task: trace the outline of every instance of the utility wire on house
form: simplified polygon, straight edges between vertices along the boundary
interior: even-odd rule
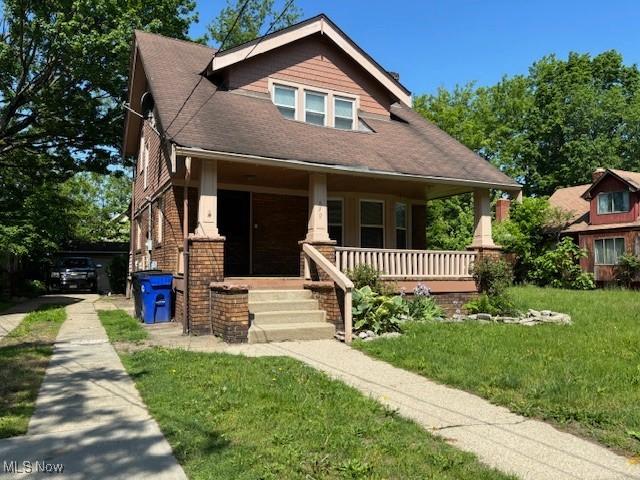
[[[294,0],[289,0],[281,12],[271,23],[269,27],[265,33],[260,37],[258,39],[251,49],[244,58],[243,61],[247,59],[266,36],[268,36],[273,28],[285,14],[292,4]],[[217,86],[209,97],[202,104],[189,118],[182,126],[173,136],[174,137],[179,134],[208,103],[211,100],[218,90]],[[215,53],[212,59],[212,62],[215,58]],[[215,52],[217,54],[221,49]],[[201,76],[200,81],[204,76]],[[168,131],[168,128],[165,130]]]
[[[227,32],[220,45],[218,49],[214,53],[209,63],[213,62],[218,52],[223,51],[224,46],[240,19],[249,3],[250,0],[245,0],[235,19],[233,23]],[[172,125],[182,112],[182,111],[202,81],[205,77],[203,72],[194,86],[188,95],[185,99],[178,111],[164,131],[168,133]]]

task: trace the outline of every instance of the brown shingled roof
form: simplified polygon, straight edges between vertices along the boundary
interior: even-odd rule
[[[476,181],[509,188],[519,188],[518,184],[489,163],[412,110],[400,104],[391,107],[391,119],[365,118],[374,133],[347,131],[311,125],[285,119],[268,98],[260,98],[216,89],[213,83],[205,79],[198,86],[167,134],[177,145],[213,151],[332,165],[422,176]],[[135,37],[138,50],[155,103],[161,128],[169,125],[198,80],[200,74],[211,61],[214,50],[201,45],[137,31]]]
[[[589,188],[592,184],[581,185],[557,189],[551,196],[549,199],[550,204],[572,214],[571,221],[572,223],[589,213],[590,206],[590,202],[581,197]]]

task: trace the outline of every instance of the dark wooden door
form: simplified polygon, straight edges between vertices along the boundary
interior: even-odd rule
[[[224,249],[225,276],[246,276],[250,274],[250,228],[251,224],[250,207],[250,192],[218,190],[218,221],[220,234],[226,238]]]

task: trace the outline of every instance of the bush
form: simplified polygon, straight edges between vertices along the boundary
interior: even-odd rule
[[[618,264],[616,268],[616,279],[622,284],[627,287],[631,286],[632,282],[637,281],[640,274],[640,256],[625,253],[618,258]]]
[[[39,280],[26,280],[21,283],[17,289],[17,295],[21,297],[36,297],[45,294],[47,290],[44,282]]]
[[[505,293],[495,296],[490,297],[489,295],[483,293],[476,299],[469,302],[464,306],[470,314],[485,313],[492,315],[517,315],[518,312],[510,296]]]
[[[110,286],[112,293],[125,293],[128,270],[128,255],[119,255],[114,257],[110,264],[106,268],[106,272],[109,279]]]
[[[360,289],[367,286],[371,288],[372,291],[382,295],[393,296],[395,292],[395,284],[388,282],[384,282],[380,280],[380,272],[368,264],[360,264],[354,268],[346,271],[346,274],[354,284],[354,289]]]
[[[353,295],[353,315],[354,329],[357,331],[366,330],[370,330],[377,334],[386,332],[399,331],[403,322],[408,319],[409,313],[408,303],[400,296],[395,296],[381,295],[375,292],[369,285],[354,290]]]
[[[429,289],[422,284],[418,284],[414,290],[412,299],[408,303],[408,312],[412,320],[419,321],[432,320],[444,316],[444,313],[442,309],[434,300]]]
[[[511,266],[503,259],[490,258],[485,256],[477,260],[474,264],[471,272],[479,292],[484,293],[490,296],[500,296],[513,284],[513,272]]]
[[[529,274],[529,278],[535,283],[540,286],[549,286],[557,288],[563,288],[587,290],[595,288],[595,283],[592,275],[587,273],[583,273],[579,264],[580,259],[586,257],[586,250],[582,249],[573,242],[571,238],[565,236],[557,245],[555,249],[547,252],[536,259],[533,263],[533,268]]]

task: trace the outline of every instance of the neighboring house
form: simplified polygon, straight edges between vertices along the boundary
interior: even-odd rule
[[[495,189],[519,195],[520,185],[413,111],[411,95],[395,75],[386,71],[323,14],[259,39],[218,53],[206,46],[142,32],[135,33],[129,84],[129,104],[134,113],[127,114],[124,138],[124,154],[138,156],[132,203],[131,270],[154,267],[175,273],[176,317],[189,333],[215,333],[230,341],[331,337],[336,328],[350,334],[350,284],[342,272],[360,263],[370,263],[386,278],[411,291],[418,281],[426,281],[443,302],[459,306],[476,289],[468,270],[478,251],[495,251],[491,235],[490,190]],[[476,224],[472,250],[459,252],[425,252],[426,200],[473,192]],[[259,290],[285,289],[276,294]]]
[[[549,200],[552,205],[571,213],[572,217],[568,226],[562,233],[573,237],[580,246],[588,251],[588,256],[581,261],[582,270],[594,273],[596,281],[603,283],[615,281],[615,267],[621,254],[625,252],[640,255],[640,173],[611,169],[598,168],[593,174],[592,183],[578,186],[557,189]]]

